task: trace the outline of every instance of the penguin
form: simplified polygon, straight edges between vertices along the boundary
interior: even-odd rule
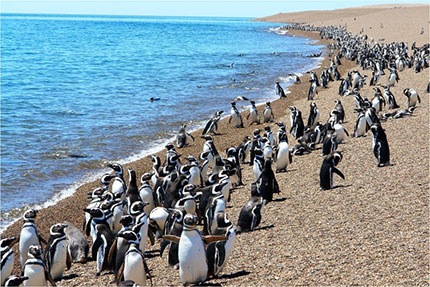
[[[141,200],[148,203],[149,204],[144,207],[144,211],[148,216],[150,213],[155,207],[154,195],[151,187],[149,183],[151,179],[151,174],[149,173],[144,173],[141,177],[140,181],[141,185],[139,189],[139,196]]]
[[[373,98],[371,103],[373,108],[374,108],[376,113],[382,111],[386,103],[379,88],[375,87],[374,89],[375,93],[374,98]]]
[[[310,105],[310,111],[307,123],[307,127],[311,128],[312,130],[315,129],[316,126],[319,120],[320,115],[320,111],[317,107],[316,103],[314,102],[313,101]]]
[[[274,115],[271,106],[270,102],[266,102],[266,106],[263,112],[263,123],[269,122],[273,122],[274,118]]]
[[[380,167],[386,166],[390,166],[390,154],[389,147],[387,139],[387,137],[384,130],[380,124],[373,124],[370,128],[374,136],[373,139],[373,153],[377,160],[377,166]]]
[[[126,196],[127,214],[131,214],[130,208],[134,202],[141,201],[141,200],[139,192],[137,185],[137,179],[136,172],[132,169],[128,169],[129,178],[129,183],[126,192]],[[114,233],[118,232],[121,227],[119,225],[118,228],[114,228]],[[118,222],[119,224],[119,219]]]
[[[295,84],[300,84],[301,82],[300,77],[296,74],[290,73],[288,74],[292,79],[293,77],[294,83]]]
[[[229,119],[229,125],[233,120],[233,126],[236,128],[242,128],[244,127],[242,117],[239,111],[236,106],[236,104],[235,102],[231,102],[231,115]]]
[[[388,81],[387,86],[389,87],[393,86],[394,88],[395,82],[399,82],[399,77],[396,69],[394,68],[390,68],[390,74],[388,78]]]
[[[23,217],[24,223],[20,235],[19,240],[19,244],[20,262],[22,267],[27,260],[27,256],[30,245],[35,245],[39,246],[43,243],[46,244],[47,242],[40,235],[36,226],[34,222],[38,211],[33,209],[30,209],[24,213]]]
[[[354,137],[363,137],[366,135],[367,131],[367,124],[365,114],[363,111],[360,111],[358,115],[356,120],[354,130],[354,134],[353,132]]]
[[[258,226],[261,220],[261,211],[263,204],[263,200],[261,194],[258,189],[256,183],[251,183],[251,194],[250,198],[247,203],[243,206],[241,210],[238,218],[237,229],[237,233],[239,234],[243,232],[252,231]]]
[[[337,99],[335,102],[336,104],[334,109],[338,112],[337,117],[337,121],[335,122],[342,123],[343,123],[345,118],[345,112],[343,107],[341,101]]]
[[[92,223],[95,227],[96,237],[93,241],[92,252],[92,257],[97,263],[96,277],[100,275],[102,271],[112,269],[109,265],[108,255],[115,238],[107,222],[106,217],[103,211],[99,208],[94,208],[90,209],[84,209],[85,212],[89,213],[92,217]]]
[[[263,137],[267,138],[271,146],[272,146],[276,143],[275,142],[272,130],[271,130],[270,126],[265,126],[264,129],[264,133]]]
[[[188,142],[187,137],[190,137],[194,143],[195,140],[193,136],[185,131],[185,129],[187,125],[186,124],[182,124],[180,129],[176,137],[176,144],[178,148],[182,148],[188,145]]]
[[[292,163],[292,155],[289,150],[289,146],[287,140],[287,136],[284,132],[280,137],[279,144],[275,147],[274,152],[274,156],[273,156],[275,164],[275,169],[276,173],[281,172],[286,172],[287,166]]]
[[[333,131],[329,131],[325,137],[323,141],[323,145],[322,154],[323,156],[329,154],[337,149],[338,144],[336,140],[337,134]]]
[[[256,148],[254,152],[255,156],[254,155],[253,169],[254,175],[256,179],[259,178],[260,175],[263,170],[264,166],[264,154],[262,149],[258,148]]]
[[[232,252],[235,242],[236,232],[232,223],[228,219],[225,213],[219,213],[217,217],[217,222],[218,222],[216,230],[211,235],[219,235],[227,237],[227,241],[220,241],[212,243],[207,246],[208,272],[208,277],[217,276],[223,269],[226,263]]]
[[[215,162],[214,159],[212,148],[213,145],[211,143],[215,142],[214,141],[213,137],[209,135],[205,135],[205,136],[200,137],[206,140],[205,141],[203,147],[203,151],[199,158],[202,160],[207,160],[208,162],[208,167],[214,168],[213,167]]]
[[[226,150],[227,159],[227,163],[231,165],[228,169],[235,169],[235,173],[232,177],[231,183],[234,188],[238,186],[244,185],[242,181],[242,169],[240,165],[239,155],[237,150],[235,147],[231,147]]]
[[[189,156],[185,159],[189,161],[188,175],[188,179],[187,177],[189,183],[198,186],[202,184],[200,169],[198,161],[193,155],[187,155]]]
[[[245,163],[246,158],[251,148],[251,141],[249,137],[250,136],[245,136],[240,144],[238,145],[236,149],[238,152],[238,156],[240,163]]]
[[[346,130],[341,124],[337,123],[333,125],[333,128],[336,134],[336,138],[335,139],[337,144],[338,144],[342,143],[346,136],[349,136],[349,134]]]
[[[184,226],[180,237],[169,235],[162,236],[164,239],[173,241],[179,244],[178,256],[179,262],[179,274],[181,282],[185,285],[191,284],[195,284],[203,282],[207,279],[208,273],[208,268],[205,245],[215,241],[225,241],[229,239],[224,236],[215,236],[213,235],[202,237],[196,226],[198,221],[196,215],[192,214],[186,214],[183,220]]]
[[[320,171],[320,188],[321,190],[325,190],[332,189],[333,187],[333,173],[335,173],[339,175],[342,179],[345,179],[345,177],[341,171],[336,168],[336,167],[343,157],[341,153],[337,151],[334,151],[325,157],[322,164]]]
[[[276,178],[271,167],[272,163],[271,159],[267,159],[264,163],[264,167],[262,171],[256,181],[259,190],[262,195],[263,199],[263,205],[264,205],[273,200],[273,193],[279,193],[279,186],[277,182]]]
[[[146,248],[149,223],[147,215],[144,211],[144,207],[149,204],[147,202],[139,201],[133,203],[133,205],[131,209],[131,214],[134,218],[134,225],[131,229],[138,234],[139,234],[140,239],[139,248],[142,252],[145,252]]]
[[[266,160],[272,158],[273,150],[269,140],[267,139],[269,138],[264,137],[262,140],[263,145],[264,143],[263,150],[263,156],[264,160]]]
[[[253,165],[254,164],[255,150],[258,148],[262,147],[260,142],[261,138],[260,133],[261,132],[260,129],[255,129],[253,132],[253,137],[251,143],[250,154],[250,158],[249,165]]]
[[[123,201],[125,198],[126,186],[123,177],[123,169],[122,165],[115,163],[113,164],[108,164],[108,168],[109,167],[113,169],[115,173],[115,177],[114,182],[113,182],[111,187],[111,191],[117,198],[120,197]]]
[[[50,231],[50,237],[49,237],[45,252],[45,260],[47,269],[51,276],[55,280],[59,280],[63,275],[65,269],[69,270],[71,266],[72,260],[68,251],[68,243],[64,229],[68,226],[62,223],[58,223],[51,226]]]
[[[316,80],[310,80],[309,82],[311,83],[309,88],[308,95],[307,99],[309,100],[313,100],[314,96],[319,94],[318,93],[317,88],[318,84]]]
[[[52,286],[57,286],[55,282],[52,278],[42,258],[42,248],[38,245],[30,245],[28,249],[28,253],[26,262],[23,266],[23,276],[29,278],[23,282],[23,286],[48,286],[47,281],[49,281]]]
[[[249,125],[250,126],[255,123],[258,125],[260,124],[260,120],[258,111],[255,105],[255,101],[250,101],[251,105],[251,107],[249,113],[247,117],[247,120],[250,120]]]
[[[11,274],[13,269],[14,263],[14,253],[12,249],[13,246],[18,242],[19,238],[13,237],[9,237],[11,238],[4,238],[0,241],[1,259],[1,285],[3,286],[6,280]]]
[[[2,282],[4,278],[5,282],[1,284],[3,285],[1,286],[10,287],[20,286],[24,281],[29,279],[29,278],[25,276],[21,276],[13,275],[6,278],[6,277],[2,277]]]
[[[117,235],[123,238],[127,241],[128,248],[125,254],[124,260],[120,268],[119,273],[117,277],[117,285],[122,277],[125,281],[127,280],[131,280],[140,286],[147,286],[146,278],[148,269],[145,260],[144,252],[139,249],[139,242],[140,240],[139,235],[132,231],[129,230]]]
[[[279,82],[278,80],[275,84],[275,87],[276,95],[280,97],[281,98],[286,98],[286,96],[284,91]]]
[[[280,143],[280,139],[283,134],[287,135],[286,134],[286,128],[285,123],[281,122],[277,122],[276,124],[279,128],[276,134],[276,144],[278,144]],[[286,135],[285,139],[286,138],[287,143],[288,143],[288,139]]]
[[[417,103],[421,103],[421,100],[416,90],[412,88],[407,88],[403,90],[403,94],[408,98],[407,101],[408,108],[415,107]]]
[[[199,165],[200,175],[201,185],[204,186],[202,185],[206,182],[208,175],[209,162],[209,158],[212,158],[211,152],[209,151],[205,152],[202,152],[200,155],[200,159],[201,161]]]
[[[395,109],[400,107],[397,104],[394,96],[390,90],[391,89],[387,86],[385,87],[384,88],[384,97],[386,102],[388,103],[389,109]]]
[[[160,176],[159,170],[161,166],[161,161],[160,157],[151,155],[150,157],[152,162],[153,162],[152,171],[151,175],[152,174],[151,178],[152,186],[155,188],[157,181]]]
[[[68,243],[68,252],[73,262],[82,263],[86,263],[88,258],[89,246],[87,240],[81,232],[81,231],[74,226],[68,222],[62,223],[68,226],[64,230]]]
[[[380,121],[377,115],[376,109],[373,107],[369,107],[366,111],[365,113],[366,121],[369,127],[376,123],[380,123]]]
[[[205,126],[205,127],[202,132],[202,135],[205,135],[209,133],[213,133],[215,135],[219,135],[218,130],[218,123],[221,118],[221,116],[223,113],[223,111],[217,111],[213,117],[209,120]]]
[[[304,125],[300,110],[297,110],[295,106],[291,106],[293,107],[289,107],[291,111],[290,117],[291,123],[290,135],[291,133],[296,139],[304,135]]]

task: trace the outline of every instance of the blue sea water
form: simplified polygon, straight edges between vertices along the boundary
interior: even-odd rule
[[[276,98],[274,90],[274,81],[285,79],[289,72],[304,72],[314,67],[318,60],[303,56],[320,51],[321,46],[309,45],[309,39],[280,35],[277,24],[251,22],[243,18],[92,16],[34,15],[3,14],[1,18],[1,196],[2,228],[29,206],[51,203],[75,189],[80,184],[102,172],[108,162],[132,160],[156,149],[175,134],[182,122],[196,129],[218,109],[228,110],[232,99],[241,95],[260,102]],[[149,97],[158,97],[159,101],[149,103]]]

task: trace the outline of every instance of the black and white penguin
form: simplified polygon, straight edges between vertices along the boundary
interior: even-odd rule
[[[389,109],[394,109],[399,108],[399,107],[396,102],[396,100],[394,96],[390,90],[390,87],[386,86],[384,88],[384,93],[383,95],[386,102],[387,104],[388,102]]]
[[[68,243],[68,252],[73,262],[83,263],[87,262],[89,250],[89,246],[87,240],[79,229],[78,229],[69,222],[65,222],[63,223],[68,226],[64,230]]]
[[[375,92],[374,97],[371,102],[373,108],[374,108],[376,113],[382,111],[386,103],[386,102],[383,96],[382,97],[382,93],[378,87],[375,87],[374,90]]]
[[[9,287],[14,287],[21,286],[21,285],[24,281],[29,279],[29,278],[25,276],[21,276],[13,275],[6,278],[6,277],[2,277],[2,282],[4,278],[5,282],[2,283],[2,286]]]
[[[237,229],[238,234],[242,232],[253,231],[259,224],[261,220],[261,210],[263,206],[263,201],[261,193],[259,191],[256,183],[251,183],[251,194],[250,198],[247,203],[243,206],[241,210],[238,218]]]
[[[304,125],[300,110],[297,110],[295,106],[291,106],[293,107],[289,107],[291,111],[290,117],[291,125],[290,134],[292,134],[296,139],[304,135]]]
[[[114,182],[113,181],[111,188],[111,192],[115,195],[116,199],[120,197],[123,201],[125,199],[126,185],[123,176],[123,168],[121,164],[113,163],[115,164],[108,164],[108,168],[109,167],[113,169],[115,173],[115,177]]]
[[[31,245],[35,245],[39,246],[43,243],[46,244],[47,242],[40,235],[36,226],[34,222],[38,211],[33,209],[30,209],[24,213],[23,217],[24,223],[20,233],[19,242],[20,262],[23,267],[27,259],[28,250]]]
[[[275,84],[275,87],[276,95],[280,97],[281,98],[285,98],[286,96],[284,91],[279,82],[278,80]]]
[[[407,97],[407,102],[408,108],[413,107],[415,107],[417,103],[421,103],[421,100],[416,90],[412,88],[407,88],[403,90],[403,94]],[[430,85],[430,82],[429,83]]]
[[[13,253],[12,247],[18,242],[19,238],[13,237],[9,237],[11,238],[4,238],[0,241],[1,261],[1,285],[3,286],[6,280],[11,274],[13,269],[14,263],[14,251]]]
[[[192,155],[188,155],[185,159],[189,161],[189,164],[181,167],[181,172],[185,172],[187,176],[188,182],[197,186],[199,186],[202,184],[201,175],[199,164],[199,163],[196,157]]]
[[[360,111],[357,117],[355,124],[353,136],[356,137],[362,137],[366,135],[368,128],[366,119],[365,114],[363,111]]]
[[[338,144],[342,143],[349,134],[345,128],[340,124],[338,123],[336,123],[332,125],[332,126],[336,134],[336,139],[335,139],[337,144]]]
[[[229,125],[232,121],[235,128],[242,128],[244,127],[242,118],[241,114],[237,108],[235,102],[231,102],[231,115],[229,119]]]
[[[249,152],[251,148],[251,139],[248,137],[250,136],[245,136],[240,144],[237,146],[236,150],[238,151],[238,155],[240,163],[244,163],[246,160],[247,155]]]
[[[52,286],[57,286],[55,282],[52,278],[42,258],[42,248],[38,245],[30,245],[28,249],[28,253],[26,262],[23,266],[23,275],[28,278],[28,279],[23,282],[23,286],[48,286],[47,282],[49,281]]]
[[[223,113],[223,111],[217,111],[213,117],[209,120],[205,126],[205,127],[202,132],[202,136],[203,135],[210,133],[215,134],[213,135],[218,135],[218,123],[221,118],[221,116]]]
[[[275,117],[274,116],[271,106],[270,102],[266,102],[266,106],[263,112],[263,123],[269,122],[273,122]]]
[[[182,148],[188,145],[188,142],[187,137],[190,137],[193,141],[194,142],[195,140],[193,136],[185,131],[185,129],[187,125],[186,124],[182,124],[180,129],[176,137],[176,144],[178,148]]]
[[[213,159],[212,155],[210,151],[206,151],[208,152],[202,152],[200,155],[200,161],[199,168],[200,172],[201,184],[202,186],[206,181],[208,176],[209,164],[209,158]]]
[[[140,238],[139,249],[143,252],[145,252],[146,248],[147,241],[148,235],[149,222],[147,214],[144,211],[144,207],[149,204],[147,202],[139,201],[138,201],[133,203],[133,205],[131,209],[131,214],[134,218],[134,224],[132,228],[132,230],[138,234]]]
[[[340,170],[339,171],[336,167],[338,164],[342,159],[342,155],[339,151],[334,151],[324,158],[320,171],[320,189],[325,190],[332,189],[333,187],[333,173],[335,173],[339,175],[342,179],[345,179],[345,177]]]
[[[296,84],[300,84],[301,82],[299,75],[291,73],[287,74],[293,79],[295,85]]]
[[[256,179],[259,178],[260,175],[263,170],[264,166],[264,153],[262,149],[258,148],[257,147],[254,151],[253,171],[253,172]]]
[[[399,81],[399,78],[397,70],[394,68],[390,68],[390,74],[388,78],[388,81],[387,86],[389,87],[393,86],[394,88],[394,84]]]
[[[274,157],[273,155],[275,165],[275,169],[277,173],[280,172],[286,172],[287,166],[292,163],[292,154],[290,153],[289,146],[287,141],[287,137],[286,133],[282,133],[280,137],[279,142],[277,145],[274,149]]]
[[[276,124],[279,128],[276,134],[276,144],[279,144],[280,143],[280,139],[282,135],[282,134],[286,134],[286,128],[285,123],[281,122],[277,122]],[[288,139],[286,136],[286,138],[288,144]]]
[[[263,156],[264,160],[270,159],[272,158],[273,150],[272,145],[270,143],[269,139],[265,137],[263,137],[261,142],[263,143]]]
[[[255,129],[253,132],[253,137],[251,141],[250,156],[250,160],[249,165],[253,165],[254,164],[255,150],[258,148],[262,148],[262,144],[260,142],[261,138],[260,131],[261,133],[260,129]]]
[[[337,136],[335,132],[331,130],[330,132],[329,130],[324,138],[323,143],[322,155],[327,155],[331,153],[337,149],[338,144],[336,140],[336,138]]]
[[[309,83],[310,81],[310,86],[308,91],[308,95],[307,99],[309,100],[313,100],[315,95],[318,95],[317,86],[318,86],[318,82],[315,80],[310,80]]]
[[[249,126],[250,126],[255,123],[258,124],[260,124],[260,120],[258,111],[255,105],[255,101],[250,101],[251,105],[251,107],[249,113],[247,117],[247,120],[249,120]]]
[[[238,150],[234,147],[229,147],[226,151],[227,158],[228,164],[231,164],[231,170],[233,167],[236,171],[236,172],[234,176],[232,176],[231,183],[234,188],[238,186],[244,185],[242,181],[242,169],[240,165],[239,154]]]
[[[275,141],[272,130],[271,130],[270,126],[265,126],[264,129],[264,133],[263,137],[267,138],[268,139],[271,146],[275,145]]]
[[[369,127],[376,123],[380,123],[380,121],[377,115],[376,109],[373,107],[369,107],[366,111],[365,113],[366,121]]]
[[[129,178],[128,176],[129,181],[128,186],[126,192],[126,196],[127,214],[130,214],[131,210],[130,210],[133,203],[141,200],[139,192],[137,185],[137,179],[136,172],[132,169],[128,169]],[[115,234],[121,228],[120,226],[116,232],[115,230]]]
[[[69,270],[71,266],[72,260],[68,251],[68,243],[64,229],[68,226],[62,223],[58,223],[51,226],[50,231],[50,237],[49,237],[45,252],[45,258],[46,266],[52,278],[55,280],[62,278],[65,269]]]
[[[149,204],[144,207],[145,214],[149,215],[151,211],[155,208],[155,205],[154,194],[150,185],[149,182],[151,179],[151,174],[149,173],[144,173],[141,177],[140,181],[141,185],[139,189],[139,195],[141,200],[148,203]]]
[[[334,111],[335,109],[338,113],[337,114],[337,123],[343,123],[345,119],[345,112],[343,107],[341,101],[337,99],[338,100],[335,100],[336,105],[335,106]]]
[[[273,194],[275,193],[279,193],[279,186],[276,179],[275,175],[271,167],[272,163],[271,159],[267,159],[264,163],[264,167],[262,171],[256,181],[259,190],[263,198],[263,204],[267,204],[267,203],[272,201],[273,199]]]
[[[310,105],[310,111],[307,124],[307,127],[311,128],[313,130],[316,126],[318,123],[320,115],[320,111],[317,107],[316,103],[314,102],[313,101]]]
[[[373,139],[373,153],[377,160],[377,166],[380,167],[385,166],[389,166],[390,164],[390,154],[389,147],[387,139],[387,137],[384,130],[380,124],[374,124],[371,126],[371,130],[374,136]]]
[[[184,226],[180,237],[172,235],[166,235],[162,237],[164,239],[178,243],[179,274],[181,282],[185,285],[191,284],[195,284],[203,282],[207,279],[208,273],[208,267],[205,244],[206,245],[216,241],[225,241],[229,239],[224,236],[210,235],[202,237],[197,228],[197,224],[198,220],[196,215],[192,214],[186,214],[183,220]]]

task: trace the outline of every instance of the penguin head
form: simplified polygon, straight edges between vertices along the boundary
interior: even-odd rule
[[[115,175],[118,176],[122,176],[123,174],[123,168],[121,164],[114,163],[112,164],[108,164],[108,168],[109,167],[115,171]]]
[[[260,133],[261,132],[260,129],[255,129],[253,132],[253,136],[258,136]]]
[[[30,278],[26,276],[10,275],[5,282],[4,286],[6,287],[13,286],[21,286],[21,285],[24,281],[29,279]]]
[[[104,218],[104,213],[102,209],[98,208],[84,208],[84,212],[88,213],[94,218]]]
[[[410,94],[409,88],[405,88],[403,91],[403,94],[407,96],[411,95]]]
[[[259,189],[258,188],[256,183],[255,182],[251,184],[251,188],[250,193],[251,191],[251,197],[260,197],[262,196]]]
[[[372,132],[375,136],[375,134],[380,132],[383,131],[382,126],[378,123],[376,123],[372,125],[370,129],[371,129]]]
[[[138,215],[143,212],[145,206],[149,204],[148,202],[144,202],[139,200],[140,201],[137,201],[133,202],[130,208],[130,215],[134,216]]]
[[[202,135],[201,138],[205,139],[207,141],[213,141],[213,137],[210,135]]]
[[[235,147],[230,147],[226,149],[226,153],[227,157],[234,156],[236,155],[237,151]]]
[[[31,221],[35,219],[38,211],[33,209],[30,209],[25,212],[23,217],[26,222],[27,219],[27,221],[31,220]]]
[[[334,151],[333,154],[333,160],[335,165],[336,165],[341,161],[343,157],[342,153],[338,151]]]
[[[269,107],[270,107],[271,103],[270,102],[266,102],[266,106]]]
[[[193,184],[188,184],[184,186],[183,191],[184,193],[188,193],[191,194],[196,190],[197,186]]]
[[[134,220],[132,216],[130,215],[123,215],[122,217],[121,215],[120,224],[121,224],[125,227],[132,225]]]
[[[153,174],[149,173],[144,173],[141,177],[140,182],[141,180],[141,184],[142,184],[149,181],[149,179],[150,181]]]
[[[101,199],[107,202],[114,201],[115,197],[115,195],[111,192],[105,192],[101,195]]]
[[[128,168],[129,180],[129,182],[135,181],[136,179],[136,172],[132,169]]]
[[[220,212],[216,214],[217,225],[218,227],[223,228],[231,226],[232,224],[228,218],[226,213],[224,212]]]
[[[255,101],[251,100],[250,102],[252,106],[255,106]]]
[[[200,159],[202,160],[206,160],[208,157],[210,153],[211,155],[211,152],[209,151],[205,152],[202,152],[200,155]]]
[[[172,150],[176,150],[174,148],[174,145],[170,143],[165,146],[165,147],[168,151]]]
[[[15,237],[8,237],[10,238],[5,238],[0,241],[0,249],[3,250],[7,248],[10,248],[19,241],[19,238]]]
[[[109,186],[110,182],[114,177],[112,176],[108,173],[107,173],[103,175],[100,180],[100,183],[105,186]]]
[[[264,129],[266,132],[270,132],[271,130],[270,126],[265,126]]]
[[[53,235],[63,235],[64,233],[64,229],[69,225],[62,223],[59,223],[52,225],[50,229],[50,234]]]
[[[288,107],[292,112],[296,111],[296,107],[294,106],[290,106]]]
[[[169,215],[169,214],[166,208],[162,207],[156,207],[150,212],[149,219],[151,226],[158,227],[159,230],[163,230],[165,225],[165,223]]]
[[[195,229],[197,225],[198,221],[198,219],[196,215],[191,213],[187,214],[186,214],[183,219],[184,229]]]
[[[285,123],[281,122],[276,122],[276,126],[277,125],[281,128],[285,128]]]
[[[197,158],[193,155],[189,154],[185,159],[189,162],[191,163],[192,162],[198,162]]]
[[[42,249],[40,245],[30,245],[29,249],[28,250],[28,256],[31,258],[40,259],[42,256]]]
[[[127,231],[122,232],[117,235],[119,237],[121,237],[128,241],[129,244],[136,244],[138,245],[140,241],[140,234],[135,232],[136,231],[129,230],[125,230]]]
[[[234,108],[236,106],[236,102],[232,101],[231,104]]]
[[[154,165],[159,165],[157,166],[161,165],[161,161],[159,157],[157,156],[155,156],[151,155],[150,157],[152,162],[153,162]]]

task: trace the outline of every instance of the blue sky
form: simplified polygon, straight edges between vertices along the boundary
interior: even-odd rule
[[[396,2],[396,0],[386,1],[346,1],[330,0],[326,1],[320,0],[308,1],[288,0],[284,1],[278,0],[265,1],[241,0],[224,1],[204,0],[191,0],[187,1],[173,0],[161,0],[155,1],[139,0],[109,0],[105,1],[99,0],[82,0],[78,1],[62,0],[1,0],[1,9],[2,13],[25,13],[48,14],[90,14],[113,15],[151,15],[174,16],[211,16],[242,17],[260,17],[275,14],[281,12],[291,12],[307,10],[322,10],[344,8],[358,6],[378,4],[384,4]],[[428,3],[428,1],[410,1],[406,0],[401,3]]]

